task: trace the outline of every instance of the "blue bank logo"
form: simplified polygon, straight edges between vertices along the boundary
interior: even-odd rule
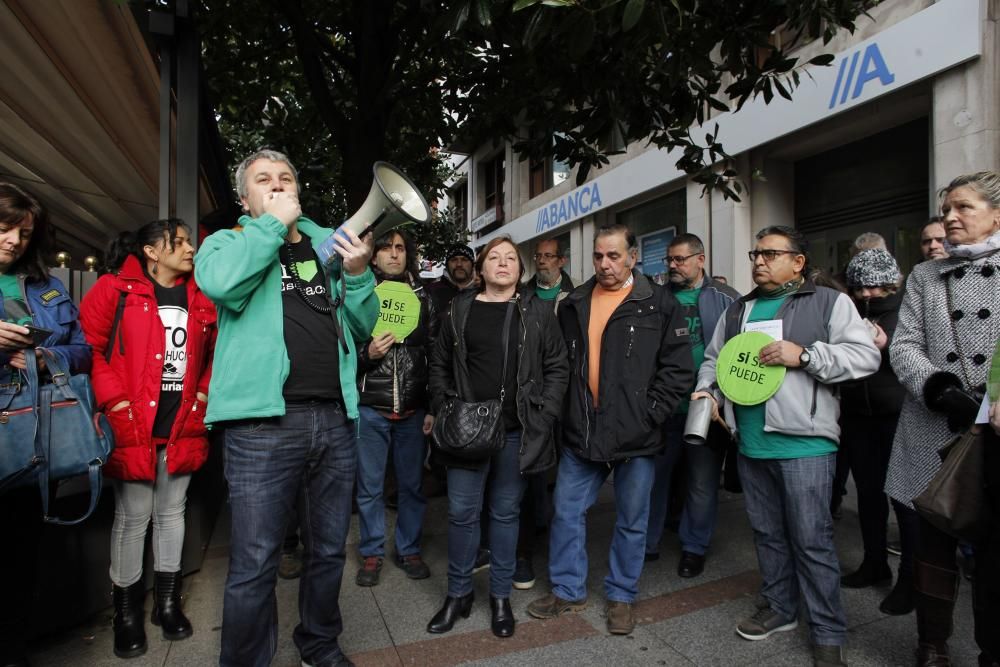
[[[883,87],[894,83],[895,76],[889,69],[876,43],[871,43],[863,51],[859,50],[841,60],[838,74],[828,107],[832,109],[836,106],[845,104],[850,96],[852,100],[859,97],[862,93],[866,84],[877,79]]]
[[[602,202],[597,182],[586,185],[538,210],[536,228],[536,233],[559,226],[602,206]]]

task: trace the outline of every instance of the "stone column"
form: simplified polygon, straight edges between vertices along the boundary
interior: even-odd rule
[[[933,80],[932,143],[933,157],[931,175],[932,200],[931,210],[937,209],[936,191],[960,174],[984,170],[1000,170],[1000,44],[997,27],[1000,16],[1000,0],[986,0],[981,4],[982,20],[982,56],[941,74]]]

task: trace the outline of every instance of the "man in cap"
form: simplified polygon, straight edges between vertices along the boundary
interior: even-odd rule
[[[448,311],[451,301],[458,292],[475,284],[475,273],[474,269],[475,253],[468,245],[460,244],[455,244],[448,251],[446,255],[444,274],[436,281],[426,286],[425,291],[431,296],[438,316],[443,318],[444,314]]]

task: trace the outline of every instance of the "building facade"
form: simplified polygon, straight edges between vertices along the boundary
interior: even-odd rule
[[[769,105],[759,99],[748,101],[738,113],[716,115],[721,143],[734,160],[744,192],[738,202],[704,190],[676,168],[677,154],[635,143],[579,186],[565,165],[522,160],[506,145],[479,146],[468,158],[465,176],[451,191],[463,200],[475,247],[498,234],[510,234],[528,259],[538,238],[562,238],[570,247],[569,273],[578,282],[593,274],[589,257],[594,230],[604,223],[627,222],[639,237],[641,271],[654,276],[666,271],[663,260],[670,237],[686,231],[700,235],[709,247],[708,268],[713,275],[724,275],[740,292],[751,289],[748,253],[758,230],[776,223],[800,228],[810,240],[814,264],[834,274],[845,266],[851,241],[862,231],[879,231],[906,270],[919,259],[919,227],[938,210],[937,190],[958,174],[1000,167],[1000,42],[997,38],[1000,0],[886,0],[858,21],[854,35],[843,31],[830,43],[812,42],[791,52],[803,62],[824,52],[837,55],[830,67],[810,67],[789,101],[776,96]]]

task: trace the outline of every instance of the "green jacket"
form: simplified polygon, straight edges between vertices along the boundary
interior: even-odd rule
[[[218,312],[218,334],[205,423],[284,415],[285,407],[282,391],[290,366],[284,342],[281,288],[281,271],[277,256],[287,234],[285,226],[274,216],[266,214],[258,218],[241,217],[242,231],[221,230],[206,238],[195,258],[195,278],[200,288],[216,305]],[[357,357],[354,340],[368,338],[377,319],[379,306],[374,293],[375,279],[369,268],[360,276],[342,275],[346,284],[345,303],[336,309],[349,352],[332,341],[330,349],[315,351],[319,354],[338,352],[340,385],[348,417],[355,420],[359,412],[356,382]],[[314,249],[334,232],[302,216],[297,223],[298,230],[309,238]],[[336,277],[330,277],[331,295],[340,295],[340,280]]]

